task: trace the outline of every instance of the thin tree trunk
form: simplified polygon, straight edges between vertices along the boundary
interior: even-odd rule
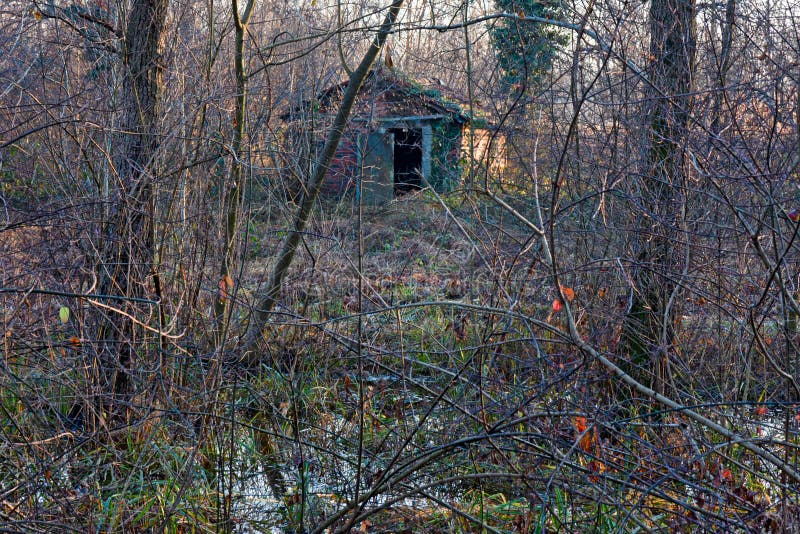
[[[154,257],[154,178],[155,156],[160,141],[158,127],[163,80],[161,58],[166,22],[168,0],[134,0],[128,18],[123,51],[122,131],[117,161],[118,181],[111,193],[111,212],[104,229],[98,277],[100,291],[117,297],[118,311],[110,311],[99,328],[101,376],[105,393],[109,396],[105,407],[120,417],[125,411],[124,400],[132,391],[131,372],[135,366],[136,345],[142,341],[134,319],[143,316],[135,301],[161,291],[158,279],[153,271]]]
[[[226,318],[230,307],[230,293],[233,288],[232,272],[235,249],[235,235],[238,224],[238,216],[243,177],[243,153],[247,99],[247,74],[244,62],[244,38],[255,1],[249,0],[240,16],[238,0],[232,0],[231,8],[233,13],[235,46],[234,55],[234,66],[237,90],[234,116],[232,150],[233,154],[228,189],[225,199],[225,232],[220,273],[219,290],[215,304],[216,342],[219,346],[223,342]]]
[[[637,228],[638,246],[632,298],[623,329],[623,345],[632,365],[631,372],[656,391],[663,392],[669,355],[674,341],[674,309],[670,305],[676,287],[675,280],[677,274],[674,243],[679,236],[681,204],[686,176],[685,145],[687,141],[696,38],[694,0],[652,0],[650,14],[652,77],[653,86],[648,111],[648,144],[644,174],[641,184],[641,205],[645,210]]]
[[[356,97],[396,20],[404,0],[393,0],[388,12],[371,45],[360,63],[351,76],[338,111],[329,132],[319,160],[306,188],[298,210],[295,215],[293,229],[287,236],[279,254],[266,292],[261,296],[239,350],[241,363],[249,364],[257,364],[265,351],[259,350],[263,341],[262,333],[276,302],[284,279],[292,262],[302,234],[305,228],[321,188],[323,181],[343,133]]]
[[[733,37],[736,21],[736,0],[727,0],[726,5],[725,20],[721,28],[721,47],[718,62],[719,66],[717,91],[714,97],[712,108],[712,121],[710,129],[712,135],[718,135],[722,127],[721,109],[729,72],[733,63],[732,56]]]

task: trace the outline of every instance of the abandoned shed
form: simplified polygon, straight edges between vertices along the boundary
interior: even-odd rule
[[[371,205],[382,204],[403,193],[423,187],[427,183],[440,192],[450,190],[460,181],[462,170],[462,143],[469,125],[469,117],[455,101],[445,95],[446,89],[426,87],[409,79],[397,71],[383,66],[372,70],[361,89],[352,111],[350,121],[326,176],[322,192],[331,195],[340,195],[356,190],[360,180],[363,203]],[[296,141],[304,146],[311,162],[315,160],[315,152],[321,149],[326,130],[337,110],[347,83],[343,82],[323,90],[314,101],[308,102],[291,118]]]

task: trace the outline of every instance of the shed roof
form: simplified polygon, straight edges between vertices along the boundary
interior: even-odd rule
[[[459,123],[469,122],[469,117],[456,102],[455,93],[450,94],[448,90],[442,86],[435,88],[426,87],[412,80],[396,69],[380,66],[370,71],[359,92],[354,111],[355,115],[363,114],[367,104],[381,102],[383,106],[375,106],[377,116],[382,117],[446,116]],[[334,113],[350,81],[346,80],[327,88],[320,93],[314,102],[319,113]],[[312,104],[308,101],[304,107]]]

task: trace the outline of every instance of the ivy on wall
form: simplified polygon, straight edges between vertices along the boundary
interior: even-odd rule
[[[463,162],[461,157],[462,125],[451,121],[438,120],[431,123],[432,130],[431,151],[431,175],[428,179],[432,187],[439,192],[445,192],[453,190],[458,184],[462,176]]]

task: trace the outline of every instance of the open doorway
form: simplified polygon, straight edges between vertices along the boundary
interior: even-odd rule
[[[423,166],[422,131],[418,129],[408,128],[395,128],[390,130],[394,135],[394,188],[396,195],[420,189],[422,185],[421,174]]]

